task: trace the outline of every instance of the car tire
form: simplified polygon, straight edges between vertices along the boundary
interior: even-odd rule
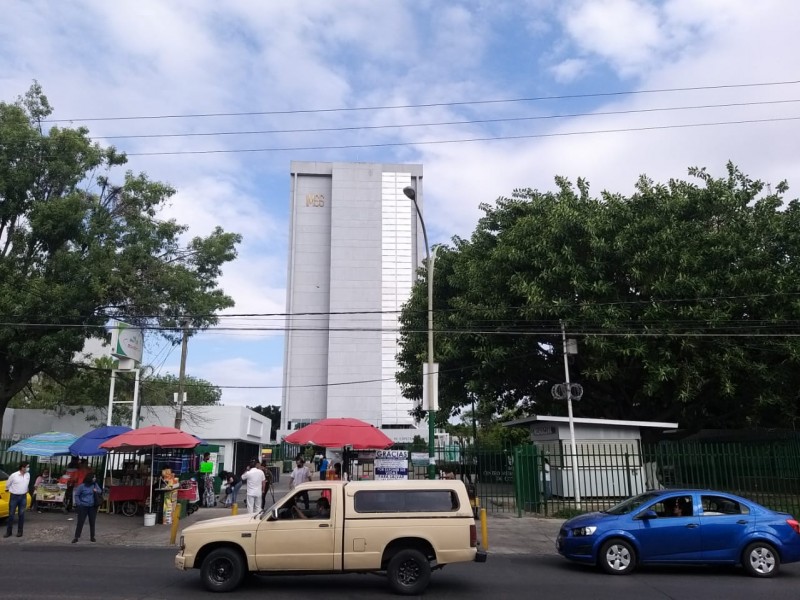
[[[391,558],[387,567],[387,575],[390,588],[396,593],[402,595],[420,595],[427,587],[430,580],[431,571],[429,559],[421,551],[414,549],[406,549],[400,551]]]
[[[602,545],[598,558],[598,563],[605,572],[614,575],[625,575],[630,573],[636,568],[636,555],[633,546],[628,542],[622,539],[617,538],[609,540]]]
[[[746,572],[753,577],[765,578],[776,576],[780,568],[780,558],[774,547],[768,543],[760,541],[749,544],[745,549],[742,556],[742,564]]]
[[[201,568],[201,579],[205,588],[212,592],[225,592],[232,591],[241,584],[247,572],[246,566],[240,553],[231,548],[219,548],[209,553],[203,561]]]

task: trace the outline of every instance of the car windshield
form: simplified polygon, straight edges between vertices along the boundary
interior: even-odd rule
[[[642,505],[647,503],[656,498],[661,492],[648,492],[630,498],[602,512],[614,515],[621,515],[630,513],[639,509]]]
[[[6,481],[9,477],[9,475],[5,472],[2,470],[0,470],[0,481]]]

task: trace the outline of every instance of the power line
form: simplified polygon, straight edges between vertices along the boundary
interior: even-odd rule
[[[800,120],[800,116],[793,117],[777,117],[761,119],[750,119],[684,124],[607,129],[506,136],[492,136],[456,139],[401,142],[390,142],[366,144],[352,144],[321,146],[304,146],[240,149],[183,150],[169,151],[139,152],[125,152],[126,156],[164,156],[228,154],[273,152],[284,152],[361,149],[452,144],[497,141],[552,138],[617,133],[623,133],[719,126],[784,122]]]
[[[174,119],[221,117],[257,116],[369,111],[460,106],[531,102],[554,100],[579,99],[622,96],[711,90],[751,88],[800,84],[800,80],[753,83],[663,88],[610,92],[541,96],[521,98],[442,102],[434,103],[353,107],[284,110],[274,111],[254,111],[149,115],[106,117],[94,117],[44,120],[43,122],[106,121]]]
[[[370,130],[399,129],[463,125],[507,123],[584,117],[607,116],[708,109],[759,106],[798,103],[798,99],[776,100],[670,107],[660,107],[624,110],[543,115],[485,119],[379,125],[366,125],[339,127],[278,129],[237,131],[197,132],[152,134],[108,135],[89,137],[94,140],[112,140],[203,137],[276,134],[340,132]]]

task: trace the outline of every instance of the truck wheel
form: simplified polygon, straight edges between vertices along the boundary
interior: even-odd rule
[[[431,573],[430,564],[426,556],[420,551],[413,549],[405,549],[394,555],[388,564],[387,575],[390,587],[395,592],[402,595],[419,595],[428,587]]]
[[[230,548],[218,548],[207,555],[202,564],[201,571],[201,579],[206,589],[213,592],[226,592],[231,591],[240,585],[247,571],[241,556],[238,552]]]

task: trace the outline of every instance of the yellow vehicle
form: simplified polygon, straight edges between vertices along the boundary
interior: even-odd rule
[[[6,482],[9,476],[6,472],[0,470],[0,519],[4,519],[8,517],[9,513],[10,493],[6,491]],[[30,508],[31,504],[31,495],[27,494],[27,508]]]
[[[237,587],[249,572],[265,574],[384,573],[392,590],[403,595],[420,595],[428,585],[432,571],[457,562],[486,562],[486,553],[477,548],[476,526],[465,485],[459,480],[416,480],[412,481],[308,482],[296,487],[273,506],[256,515],[239,515],[203,521],[184,529],[175,565],[180,570],[199,569],[204,587],[215,592],[229,591]]]

